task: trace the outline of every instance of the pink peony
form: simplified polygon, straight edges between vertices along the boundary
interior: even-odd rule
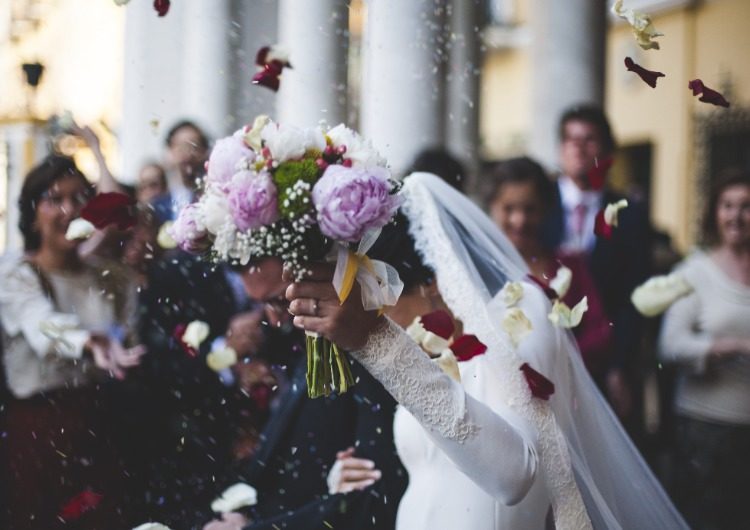
[[[236,226],[243,231],[270,224],[277,220],[279,215],[277,201],[277,191],[270,174],[266,172],[258,173],[247,170],[243,170],[236,174],[232,180],[230,190],[227,196],[231,213]]]
[[[187,252],[194,253],[199,253],[208,249],[211,243],[203,222],[199,203],[193,203],[183,208],[169,230],[169,234],[181,249]]]
[[[391,220],[400,205],[400,196],[391,193],[390,174],[388,170],[382,167],[360,168],[348,168],[341,165],[330,165],[312,190],[312,197],[317,213],[317,218],[321,232],[326,236],[339,241],[358,242],[368,230],[381,228]]]
[[[227,184],[240,169],[242,162],[246,160],[251,161],[255,159],[255,154],[245,143],[243,139],[242,131],[231,136],[223,138],[217,141],[212,151],[208,162],[207,173],[207,182],[222,185]]]

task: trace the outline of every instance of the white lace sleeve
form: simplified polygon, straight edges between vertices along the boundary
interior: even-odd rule
[[[489,494],[505,504],[511,505],[521,501],[533,483],[537,466],[536,436],[531,426],[509,409],[500,415],[481,402],[466,394],[462,386],[444,373],[399,326],[386,318],[384,324],[370,337],[363,350],[351,353],[423,426],[439,448],[451,459],[456,466]]]

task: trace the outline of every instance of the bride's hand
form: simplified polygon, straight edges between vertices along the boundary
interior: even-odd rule
[[[374,462],[370,460],[357,458],[353,457],[355,449],[351,447],[346,450],[337,453],[337,459],[330,471],[327,478],[327,482],[330,494],[343,493],[348,493],[352,491],[365,489],[381,478],[381,472],[375,468]]]
[[[345,302],[340,304],[333,283],[334,265],[325,263],[317,263],[306,266],[312,272],[304,280],[293,283],[287,288],[286,296],[290,303],[289,310],[294,316],[294,325],[307,331],[318,333],[345,350],[352,351],[361,349],[366,343],[369,335],[376,329],[383,319],[376,311],[365,311],[362,305],[359,285],[355,282],[353,289]]]

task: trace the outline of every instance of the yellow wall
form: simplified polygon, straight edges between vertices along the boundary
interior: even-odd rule
[[[627,145],[648,142],[653,144],[652,217],[657,226],[668,231],[683,250],[693,243],[694,222],[700,214],[695,207],[694,114],[724,110],[698,102],[687,88],[688,80],[700,78],[710,87],[723,91],[726,81],[732,82],[731,102],[733,106],[750,105],[750,67],[745,52],[750,48],[750,0],[709,0],[692,7],[685,7],[654,14],[655,28],[666,35],[660,38],[661,50],[644,51],[637,47],[628,26],[618,23],[611,26],[607,36],[606,108],[620,144]],[[531,113],[529,95],[530,67],[527,48],[487,52],[483,74],[480,124],[484,155],[488,158],[518,154],[525,147],[512,139],[526,138]],[[646,68],[664,72],[667,76],[659,80],[656,90],[647,86],[635,74],[626,71],[623,62],[627,55]],[[491,121],[491,116],[502,117]]]
[[[486,54],[483,67],[480,91],[480,130],[481,154],[486,160],[518,155],[524,152],[527,139],[531,108],[530,72],[528,55],[513,49]]]

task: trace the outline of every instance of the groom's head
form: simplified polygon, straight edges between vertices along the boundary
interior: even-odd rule
[[[283,265],[280,259],[270,257],[251,262],[242,272],[242,279],[245,290],[251,299],[263,304],[266,320],[271,327],[281,327],[291,322],[291,316],[288,311],[288,302],[285,297],[285,292],[289,282],[282,280]]]

